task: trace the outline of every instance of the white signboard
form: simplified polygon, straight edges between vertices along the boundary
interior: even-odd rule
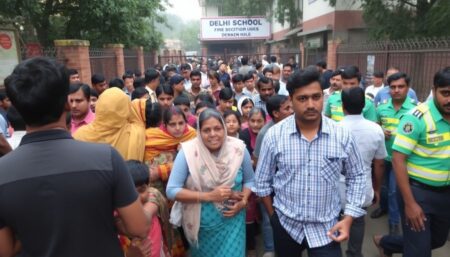
[[[10,75],[14,68],[19,62],[19,58],[16,37],[14,31],[5,29],[0,29],[0,87],[3,86],[4,80],[8,75]]]
[[[201,18],[201,41],[214,40],[241,40],[264,39],[270,38],[271,32],[271,27],[269,22],[263,17],[218,17],[214,18]]]

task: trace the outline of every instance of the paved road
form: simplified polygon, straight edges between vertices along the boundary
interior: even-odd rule
[[[372,219],[367,216],[366,219],[366,228],[364,241],[363,246],[363,251],[364,257],[379,257],[378,251],[374,244],[373,245],[372,236],[375,234],[384,234],[388,233],[388,225],[387,216],[384,216],[378,219]],[[432,256],[435,257],[450,257],[450,241],[447,241],[446,245],[440,248],[433,251]],[[260,235],[258,238],[258,251],[259,255],[257,256],[262,256],[263,252],[262,239]],[[343,252],[347,249],[345,242],[342,246]],[[398,256],[398,257],[402,256],[399,254],[395,254],[394,257]],[[373,208],[368,210],[369,215]],[[308,255],[304,252],[303,256],[305,257]]]

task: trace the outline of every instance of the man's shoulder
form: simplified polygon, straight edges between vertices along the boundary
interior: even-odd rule
[[[282,134],[289,133],[292,131],[293,122],[295,125],[295,115],[292,115],[275,124],[269,127],[266,133],[266,135],[270,135],[269,134],[273,135],[277,137]]]

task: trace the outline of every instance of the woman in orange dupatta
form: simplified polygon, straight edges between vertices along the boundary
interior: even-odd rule
[[[111,88],[104,91],[100,96],[96,104],[96,116],[93,122],[78,129],[73,137],[78,140],[87,142],[104,143],[109,144],[117,150],[125,160],[136,160],[143,161],[144,157],[145,139],[145,126],[137,111],[133,108],[129,97],[121,90],[117,88]]]
[[[180,143],[188,141],[196,137],[196,130],[189,126],[182,110],[178,107],[172,107],[163,111],[162,120],[162,124],[156,128],[147,128],[146,132],[145,151],[144,160],[151,168],[150,178],[152,187],[156,187],[158,189],[165,195],[166,186],[173,164],[176,154],[179,149]]]

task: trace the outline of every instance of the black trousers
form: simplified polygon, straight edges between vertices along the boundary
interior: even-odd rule
[[[310,248],[306,239],[306,237],[301,244],[300,244],[291,237],[283,227],[280,222],[277,214],[274,212],[270,219],[273,231],[274,238],[275,252],[278,257],[292,257],[297,256],[301,257],[302,252],[306,249],[309,257],[341,257],[342,255],[340,244],[335,242],[331,242],[330,244],[320,247],[314,248]]]
[[[431,250],[443,246],[446,242],[450,228],[450,190],[438,191],[429,190],[416,185],[411,185],[411,190],[416,201],[422,209],[426,217],[425,226],[425,231],[413,231],[410,226],[405,223],[404,204],[399,192],[399,207],[401,212],[402,220],[403,236],[384,236],[381,240],[380,244],[384,249],[386,254],[399,253],[403,253],[405,257],[431,257]]]

